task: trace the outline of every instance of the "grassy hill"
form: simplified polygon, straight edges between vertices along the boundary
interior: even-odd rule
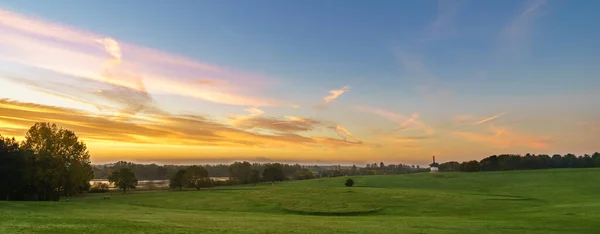
[[[267,184],[218,188],[209,190],[176,192],[172,191],[144,192],[122,195],[113,193],[110,200],[103,200],[101,195],[88,195],[62,202],[0,202],[0,233],[26,233],[30,232],[55,233],[228,233],[599,233],[600,226],[600,169],[562,169],[555,170],[519,171],[479,173],[447,173],[352,177],[355,181],[355,188],[346,188],[342,186],[346,178],[333,178],[281,183],[274,186]]]

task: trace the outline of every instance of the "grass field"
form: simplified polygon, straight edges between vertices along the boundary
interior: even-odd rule
[[[353,177],[356,183],[352,189],[343,187],[344,178],[322,179],[250,186],[237,186],[198,191],[182,191],[139,192],[123,195],[113,193],[110,200],[103,200],[101,195],[88,195],[61,202],[0,202],[0,233],[221,233],[569,233],[600,233],[600,169],[566,169],[558,170],[518,171],[479,173],[448,173]]]

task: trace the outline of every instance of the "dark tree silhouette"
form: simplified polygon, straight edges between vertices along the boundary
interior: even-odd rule
[[[461,171],[466,172],[476,172],[481,170],[481,166],[479,162],[474,160],[473,161],[463,162],[461,165]]]
[[[229,176],[232,180],[240,183],[245,184],[249,183],[251,174],[252,165],[248,162],[245,161],[241,163],[240,162],[236,162],[229,166]]]
[[[178,188],[180,191],[184,188],[182,187],[186,187],[189,182],[188,174],[186,170],[179,170],[170,180],[169,188]]]
[[[205,186],[205,182],[209,179],[209,176],[208,171],[201,166],[193,165],[195,166],[191,166],[186,169],[187,173],[188,174],[184,177],[189,181],[186,185],[192,188],[196,188],[198,190],[203,187]]]
[[[283,172],[281,164],[275,163],[277,164],[271,164],[266,166],[263,172],[263,178],[267,181],[275,182],[278,181],[282,181],[286,178]]]
[[[136,178],[134,173],[128,168],[121,168],[121,169],[112,173],[108,178],[109,182],[114,183],[114,184],[117,188],[121,189],[123,193],[126,193],[128,189],[135,189],[138,183],[138,181]]]
[[[260,172],[258,170],[254,169],[252,169],[250,179],[250,183],[256,184],[260,182],[261,178],[260,176]]]
[[[23,190],[26,186],[26,182],[24,177],[26,174],[26,163],[21,151],[19,149],[19,145],[14,138],[3,138],[0,134],[0,199],[10,200],[22,196]]]
[[[349,178],[345,181],[344,185],[347,187],[353,187],[354,183],[353,179]]]

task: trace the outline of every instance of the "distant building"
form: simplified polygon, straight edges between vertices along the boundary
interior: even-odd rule
[[[430,167],[430,173],[435,173],[439,172],[439,164],[435,162],[435,156],[433,156],[433,163],[429,165]]]

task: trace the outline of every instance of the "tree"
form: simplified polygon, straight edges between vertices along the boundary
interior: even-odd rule
[[[230,178],[235,181],[237,181],[243,184],[245,184],[249,183],[252,166],[249,162],[244,161],[243,163],[238,162],[232,163],[229,167]]]
[[[466,172],[476,172],[481,170],[481,166],[478,161],[472,160],[473,161],[463,162],[461,165],[461,171]]]
[[[0,134],[0,198],[6,198],[6,200],[11,200],[11,196],[19,196],[26,184],[25,176],[26,168],[25,159],[21,153],[18,142],[13,138],[3,138]]]
[[[254,169],[252,169],[250,179],[250,183],[256,184],[260,182],[261,177],[260,176],[260,172],[258,170]]]
[[[592,155],[592,159],[594,160],[595,164],[596,167],[600,167],[600,153],[596,152]]]
[[[138,183],[138,181],[136,178],[134,173],[128,168],[122,168],[117,171],[112,172],[108,179],[110,183],[114,183],[116,187],[121,189],[125,194],[128,189],[135,189]]]
[[[209,179],[209,175],[207,170],[204,167],[195,165],[191,166],[186,169],[187,173],[187,174],[186,178],[190,181],[186,184],[190,187],[195,188],[198,190],[205,184],[205,180]]]
[[[351,169],[351,174],[353,175],[357,175],[357,169],[356,165],[353,165]]]
[[[286,178],[283,172],[281,164],[275,163],[277,164],[270,164],[266,166],[263,172],[263,178],[267,181],[275,182],[278,181],[282,181]]]
[[[189,181],[190,181],[188,176],[187,171],[182,169],[183,170],[179,170],[170,180],[170,185],[168,185],[172,188],[179,188],[180,191],[185,187],[188,185]]]
[[[344,185],[347,187],[351,187],[355,184],[354,183],[353,179],[349,178],[348,178],[345,183]]]
[[[54,124],[46,123],[36,123],[27,131],[23,145],[23,150],[32,157],[36,168],[32,176],[36,179],[40,195],[46,197],[55,192],[59,192],[67,196],[75,195],[83,191],[89,187],[89,182],[93,177],[93,171],[90,164],[90,156],[87,150],[85,143],[79,141],[75,133],[67,129],[59,128]]]
[[[459,163],[455,161],[453,161],[449,162],[443,163],[439,165],[439,171],[446,172],[456,171],[460,171],[460,163]]]
[[[560,154],[556,154],[552,156],[551,161],[552,159],[552,164],[554,168],[565,168],[566,166],[562,157]]]

